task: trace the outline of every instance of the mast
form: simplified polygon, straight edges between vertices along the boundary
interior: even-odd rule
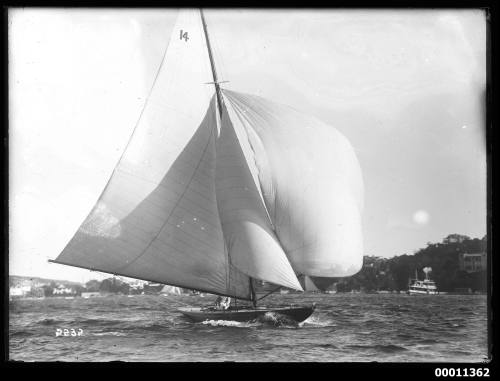
[[[213,78],[214,82],[213,83],[215,87],[220,117],[222,121],[222,104],[223,104],[221,91],[216,70],[215,63],[213,57],[207,25],[204,16],[203,10],[200,7],[200,14],[207,45],[208,52],[210,61]],[[249,283],[251,298],[252,302],[255,308],[257,300],[255,291],[253,285],[253,279],[249,276]]]
[[[252,303],[255,308],[257,304],[257,302],[256,293],[255,292],[253,284],[253,280],[250,276],[249,278],[250,289],[251,295]]]
[[[208,51],[214,82],[213,82],[215,87],[220,116],[222,119],[222,97],[216,70],[215,63],[213,58],[211,46],[209,37],[207,27],[202,9],[200,7],[200,14],[202,22],[204,32],[206,39]]]

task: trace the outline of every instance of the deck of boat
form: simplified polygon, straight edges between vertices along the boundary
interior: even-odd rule
[[[295,307],[291,306],[287,307],[260,307],[252,308],[248,307],[230,308],[226,310],[221,310],[209,307],[210,308],[199,308],[195,307],[189,308],[179,308],[180,312],[195,322],[202,322],[208,320],[224,320],[244,322],[256,319],[268,313],[274,313],[283,315],[297,322],[301,322],[308,318],[313,312],[315,308],[314,304],[310,306],[299,306]]]

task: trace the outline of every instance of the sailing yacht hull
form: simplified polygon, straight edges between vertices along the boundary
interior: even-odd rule
[[[314,312],[315,306],[290,307],[283,307],[269,308],[265,307],[222,310],[218,310],[210,308],[180,308],[179,311],[187,317],[196,322],[201,322],[209,320],[222,320],[244,322],[251,321],[262,317],[268,313],[271,313],[283,315],[297,322],[301,322],[305,320]]]

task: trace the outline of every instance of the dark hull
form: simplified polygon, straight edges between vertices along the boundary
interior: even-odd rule
[[[236,309],[222,310],[218,310],[207,308],[180,308],[179,311],[192,320],[196,322],[201,322],[209,320],[222,320],[244,322],[251,321],[259,318],[270,312],[283,315],[297,322],[301,322],[308,318],[313,313],[315,306],[290,307],[281,307],[271,308],[265,307]]]

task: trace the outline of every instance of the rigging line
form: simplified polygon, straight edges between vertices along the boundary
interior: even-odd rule
[[[226,283],[226,288],[229,292],[231,289],[231,275],[229,251],[224,234],[224,231],[221,223],[221,229],[223,237],[224,247],[224,259],[225,263]],[[216,136],[218,136],[222,128],[222,112],[220,109],[219,112],[215,114],[216,124],[215,128],[217,132]],[[216,208],[219,219],[220,223],[220,215],[218,207],[217,194],[216,190],[214,191],[215,196],[217,208]],[[217,166],[217,151],[215,146],[214,150],[215,154],[215,166]],[[217,110],[219,107],[219,102],[215,106]],[[214,183],[214,188],[216,188],[215,185],[215,180]]]
[[[229,105],[233,108],[234,112],[240,121],[246,136],[249,145],[253,155],[254,166],[257,172],[258,191],[265,211],[272,229],[275,233],[277,235],[275,223],[276,219],[276,209],[277,209],[275,205],[268,205],[264,196],[264,192],[259,176],[261,172],[258,165],[256,161],[256,156],[255,148],[250,139],[248,129],[253,131],[260,141],[260,136],[251,128],[251,124],[249,120],[249,116],[245,115],[238,104],[233,104],[229,99]],[[269,209],[272,209],[274,216],[274,222],[271,216]],[[274,203],[276,203],[276,192],[274,192]],[[270,161],[269,160],[266,156],[266,161]],[[247,123],[250,127],[246,127]]]
[[[149,91],[143,106],[141,112],[128,141],[113,171],[113,172],[106,185],[103,192],[107,189],[110,182],[114,174],[122,160],[135,134],[143,115],[150,98],[155,86],[162,68],[164,64],[169,45],[170,45],[170,40],[166,46],[164,51],[163,56],[157,71],[151,87]]]
[[[282,288],[282,286],[280,286],[275,289],[267,293],[263,296],[257,299],[256,301],[258,301],[270,295],[278,290]]]
[[[212,140],[213,132],[213,128],[210,133],[208,141],[199,160],[197,165],[192,174],[191,177],[187,183],[185,188],[181,195],[171,210],[158,232],[151,240],[144,250],[137,256],[131,261],[126,263],[118,268],[118,270],[122,270],[126,268],[137,261],[141,257],[144,255],[153,243],[158,237],[161,233],[168,222],[171,216],[183,198],[185,194],[189,188],[194,178],[201,163],[205,157],[206,152]]]
[[[226,277],[226,287],[229,292],[231,288],[231,270],[230,268],[231,262],[229,254],[229,249],[224,235],[224,231],[222,227],[222,222],[221,225],[221,229],[223,237],[224,247],[224,253]],[[216,122],[217,134],[220,134],[222,127],[222,113],[219,109],[220,114],[218,116],[216,113]],[[220,215],[218,207],[217,195],[217,191],[215,189],[215,195],[217,206],[217,212],[219,216],[219,223],[220,221]],[[214,150],[215,154],[215,167],[217,167],[217,149]],[[214,182],[214,188],[216,188],[215,185],[215,179]],[[218,103],[215,107],[219,107]]]
[[[251,117],[249,113],[244,110],[244,104],[240,101],[235,98],[234,99],[229,96],[229,102],[235,111],[243,125],[246,129],[250,129],[257,137],[263,146],[262,139],[258,132],[252,129]],[[277,220],[278,207],[277,209],[276,204],[277,193],[275,189],[272,193],[274,195],[272,204],[270,200],[268,203],[265,197],[264,202],[266,206],[267,210],[273,229],[276,230],[275,224]],[[272,209],[274,219],[270,217],[269,209]],[[254,152],[255,150],[249,138],[249,142]],[[264,192],[261,186],[262,197],[264,196]],[[269,159],[266,155],[266,161],[269,162]],[[246,125],[251,127],[245,127]],[[260,115],[256,114],[258,117]],[[256,162],[257,169],[258,167]]]
[[[96,209],[98,202],[109,187],[112,180],[131,142],[136,132],[142,118],[144,112],[149,101],[149,99],[153,91],[162,68],[164,64],[170,42],[170,39],[165,47],[162,58],[151,87],[149,91],[141,111],[127,143],[110,176],[104,188],[94,206],[88,214],[85,221],[93,214]]]
[[[262,186],[259,179],[257,179],[261,198],[265,212],[266,212],[270,226],[273,232],[274,232],[274,236],[282,250],[285,254],[286,259],[287,259],[292,269],[293,267],[289,258],[288,254],[290,250],[286,250],[278,235],[277,227],[271,218],[266,201],[263,194]],[[248,132],[246,131],[245,122],[251,126],[251,124],[249,120],[249,116],[242,112],[241,107],[237,102],[233,103],[230,97],[229,101],[229,105],[233,108],[234,112],[240,121],[244,129],[248,140]],[[253,152],[255,154],[254,149],[249,139],[248,141]],[[276,215],[276,205],[273,209],[275,217]],[[276,193],[275,195],[275,203],[276,201]],[[256,166],[257,170],[258,170],[257,164]],[[301,286],[301,290],[304,291],[302,288]],[[227,106],[226,111],[227,113]]]
[[[253,166],[257,173],[257,178],[255,179],[249,163],[245,156],[244,152],[237,133],[232,122],[230,122],[236,135],[245,162],[253,180],[259,184],[255,184],[255,185],[259,194],[262,205],[265,211],[272,229],[274,230],[274,225],[267,207],[264,196],[263,192],[262,185],[259,178],[260,171],[255,158],[256,158],[255,149],[252,145],[250,141],[248,132],[245,127],[245,123],[239,113],[235,111],[235,113],[243,127],[243,131],[247,140],[249,146],[252,152]],[[231,102],[228,103],[232,106]],[[229,119],[229,113],[228,116]]]
[[[267,217],[267,221],[271,230],[274,234],[273,233],[273,238],[275,239],[285,256],[285,259],[293,270],[293,267],[287,254],[287,250],[285,248],[278,235],[277,226],[273,222],[266,203],[263,193],[262,185],[259,178],[253,181],[253,182],[259,194],[261,203]],[[255,162],[255,153],[254,148],[250,142],[244,121],[245,117],[237,111],[239,107],[235,107],[229,100],[229,104],[233,109],[240,122],[243,127],[243,132],[247,139],[253,154]],[[248,170],[252,173],[250,169],[250,165],[247,161],[244,154],[240,142],[240,148],[242,153],[245,160],[244,161]],[[226,115],[229,119],[229,115],[227,111],[227,105],[226,108]],[[254,162],[255,166],[258,172],[258,165]],[[233,129],[236,133],[236,131],[231,123]],[[276,208],[274,208],[275,213],[276,215]],[[300,289],[303,291],[302,286]],[[253,175],[251,175],[251,176],[253,180]],[[251,286],[251,292],[253,289]],[[237,134],[236,135],[239,142]]]
[[[256,294],[253,283],[253,279],[254,278],[250,277],[249,278],[250,293],[251,297],[253,306],[256,307],[257,305],[257,301]]]
[[[253,304],[256,306],[256,295],[253,286],[252,279],[253,279],[250,275],[249,278],[249,289]],[[239,145],[246,167],[250,173],[250,176],[253,178],[252,172],[246,159],[244,154],[243,149],[240,142]],[[239,142],[239,139],[230,120],[229,115],[227,111],[227,107],[225,106],[225,112],[224,116],[226,120],[233,129],[234,133],[235,131],[237,141]],[[269,219],[270,218],[265,206],[264,201],[261,194],[260,193],[260,183],[259,185],[258,192],[260,196],[260,198],[263,204],[262,204],[267,215]],[[254,184],[257,189],[257,184]],[[255,183],[255,179],[253,182]],[[272,228],[272,224],[271,222],[271,226]],[[248,141],[248,136],[247,139]]]

